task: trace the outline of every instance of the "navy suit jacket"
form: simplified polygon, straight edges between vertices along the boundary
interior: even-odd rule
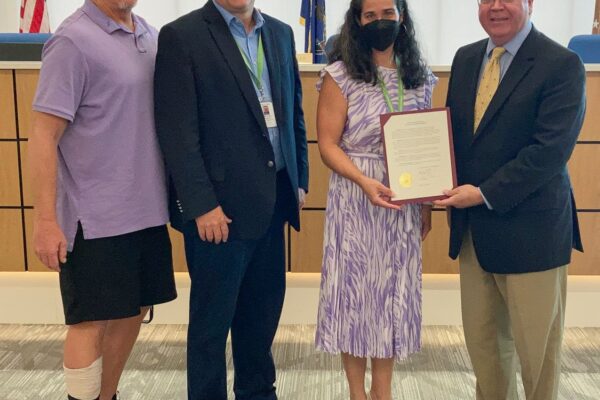
[[[276,173],[273,150],[257,96],[245,64],[229,28],[211,0],[204,7],[188,14],[163,27],[160,33],[155,75],[155,116],[159,142],[164,153],[170,182],[170,212],[172,225],[177,228],[220,205],[227,216],[234,221],[229,225],[231,239],[256,239],[263,235],[269,226],[273,214],[276,195]],[[273,100],[286,168],[294,193],[289,195],[297,200],[299,187],[308,192],[308,167],[305,125],[302,107],[302,94],[292,28],[264,14],[265,24],[261,30],[270,77]],[[299,212],[297,203],[287,220],[299,230]]]
[[[470,228],[477,257],[484,270],[495,273],[521,273],[545,270],[569,264],[572,248],[582,250],[575,203],[567,168],[567,164],[577,140],[583,121],[585,110],[585,70],[577,55],[549,39],[534,28],[524,42],[506,73],[476,132],[474,132],[474,109],[480,69],[488,39],[460,48],[453,62],[447,100],[447,105],[451,110],[458,180],[459,185],[471,184],[479,187],[494,208],[490,210],[484,205],[451,211],[450,257],[458,257],[466,230]]]

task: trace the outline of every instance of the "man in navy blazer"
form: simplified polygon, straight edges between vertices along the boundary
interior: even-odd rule
[[[560,372],[560,353],[565,312],[567,268],[573,248],[582,250],[575,205],[567,165],[582,125],[585,109],[585,70],[578,56],[548,38],[534,28],[530,20],[534,0],[479,0],[479,19],[489,38],[458,49],[452,67],[447,103],[451,110],[457,170],[459,186],[447,192],[448,198],[435,204],[451,207],[450,257],[460,259],[463,323],[467,345],[477,380],[477,399],[487,400],[516,399],[516,353],[520,359],[526,399],[556,399]],[[476,112],[490,87],[487,76],[483,87],[484,75],[490,71],[496,52],[499,57],[499,84],[483,114]]]
[[[205,6],[165,26],[160,33],[155,78],[156,125],[170,180],[171,222],[184,233],[186,256],[191,279],[190,317],[188,335],[188,398],[192,400],[227,400],[225,346],[230,329],[235,370],[234,392],[238,400],[275,400],[275,369],[270,350],[281,312],[285,289],[284,223],[288,222],[299,230],[299,211],[308,188],[308,168],[305,124],[301,106],[302,94],[292,30],[289,26],[254,9],[254,0],[210,0]]]

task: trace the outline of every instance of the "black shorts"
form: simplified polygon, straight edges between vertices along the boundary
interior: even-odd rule
[[[170,240],[166,226],[154,227],[126,234],[105,238],[84,240],[81,225],[79,225],[74,243],[73,252],[67,254],[67,263],[61,264],[60,285],[66,324],[71,325],[83,322],[111,320],[131,317],[139,315],[141,307],[168,302],[177,297],[173,271]]]

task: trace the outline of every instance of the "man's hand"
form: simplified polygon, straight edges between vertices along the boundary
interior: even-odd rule
[[[450,190],[446,190],[442,193],[449,197],[446,199],[434,201],[435,206],[442,206],[446,207],[450,206],[458,208],[464,208],[471,207],[483,204],[484,201],[479,188],[472,185],[462,185]]]
[[[44,220],[36,220],[34,223],[33,238],[34,250],[36,255],[45,266],[54,271],[61,272],[59,261],[64,264],[67,260],[67,241],[56,221]]]
[[[195,219],[199,235],[202,241],[214,242],[215,244],[219,244],[222,242],[227,242],[229,233],[228,224],[233,221],[227,217],[220,206]]]
[[[422,209],[421,213],[422,215],[421,236],[422,240],[425,240],[432,227],[432,221],[431,217],[432,211],[432,206],[430,205],[422,205]]]
[[[299,210],[300,208],[300,210],[304,207],[305,203],[306,192],[302,188],[298,188]]]

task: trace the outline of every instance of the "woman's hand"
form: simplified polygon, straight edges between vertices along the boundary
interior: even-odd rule
[[[421,216],[422,220],[421,231],[421,236],[422,240],[426,240],[425,239],[432,228],[432,222],[431,218],[432,210],[432,206],[430,205],[422,205]]]
[[[363,177],[360,181],[359,185],[370,201],[374,206],[377,206],[392,209],[399,210],[403,207],[390,203],[390,201],[394,194],[391,190],[380,182],[374,179],[366,177]]]

